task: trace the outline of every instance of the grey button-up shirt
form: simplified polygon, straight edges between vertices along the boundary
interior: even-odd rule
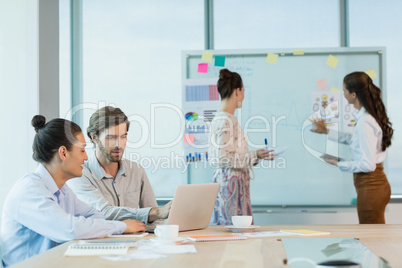
[[[115,178],[105,172],[105,171],[100,165],[94,153],[90,155],[88,160],[84,165],[83,173],[82,177],[69,180],[68,185],[73,191],[79,199],[83,201],[102,212],[106,219],[111,220],[116,220],[135,219],[148,224],[148,215],[151,208],[158,206],[151,186],[143,167],[137,163],[124,159],[119,162],[119,169]]]

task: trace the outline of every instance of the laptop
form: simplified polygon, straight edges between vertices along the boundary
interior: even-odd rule
[[[219,183],[208,183],[204,184],[198,184],[178,185],[172,203],[168,218],[164,223],[170,225],[172,224],[179,225],[179,231],[185,231],[201,229],[208,227],[213,210],[217,197],[220,185]],[[147,226],[146,232],[152,232],[152,226]]]

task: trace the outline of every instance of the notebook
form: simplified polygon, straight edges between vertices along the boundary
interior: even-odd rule
[[[97,243],[77,243],[69,245],[69,246],[63,256],[88,256],[109,255],[126,255],[129,248],[129,244],[125,244]]]
[[[190,236],[186,238],[192,241],[199,242],[220,241],[224,241],[241,240],[246,240],[247,238],[248,237],[237,235],[207,235],[203,236]]]
[[[301,229],[297,229],[299,230],[280,230],[280,232],[292,234],[299,235],[309,236],[322,235],[330,235],[330,232],[317,231],[311,230]]]

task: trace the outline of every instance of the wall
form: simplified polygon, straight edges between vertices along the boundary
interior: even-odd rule
[[[0,207],[2,208],[5,199],[14,182],[27,173],[35,170],[37,164],[32,158],[32,144],[35,132],[31,124],[32,117],[37,114],[43,114],[49,120],[59,116],[59,49],[58,18],[59,10],[58,1],[50,0],[0,0],[0,90],[2,113],[0,117],[0,124],[1,128],[0,135],[1,146],[0,159]]]
[[[38,17],[37,12],[38,2],[33,0],[12,0],[14,1],[0,0],[0,90],[2,114],[0,117],[0,124],[1,128],[0,135],[1,146],[0,161],[0,207],[3,207],[4,200],[9,190],[17,179],[22,176],[30,170],[34,169],[36,165],[32,159],[32,153],[31,148],[34,131],[30,124],[31,116],[37,112],[38,92],[38,49],[37,34],[38,26],[37,21]]]

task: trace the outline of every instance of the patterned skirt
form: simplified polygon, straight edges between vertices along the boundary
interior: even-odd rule
[[[212,181],[216,183],[220,183],[220,188],[210,222],[211,225],[232,225],[231,217],[239,215],[252,215],[250,196],[250,178],[248,169],[228,169],[217,169],[214,173]]]

